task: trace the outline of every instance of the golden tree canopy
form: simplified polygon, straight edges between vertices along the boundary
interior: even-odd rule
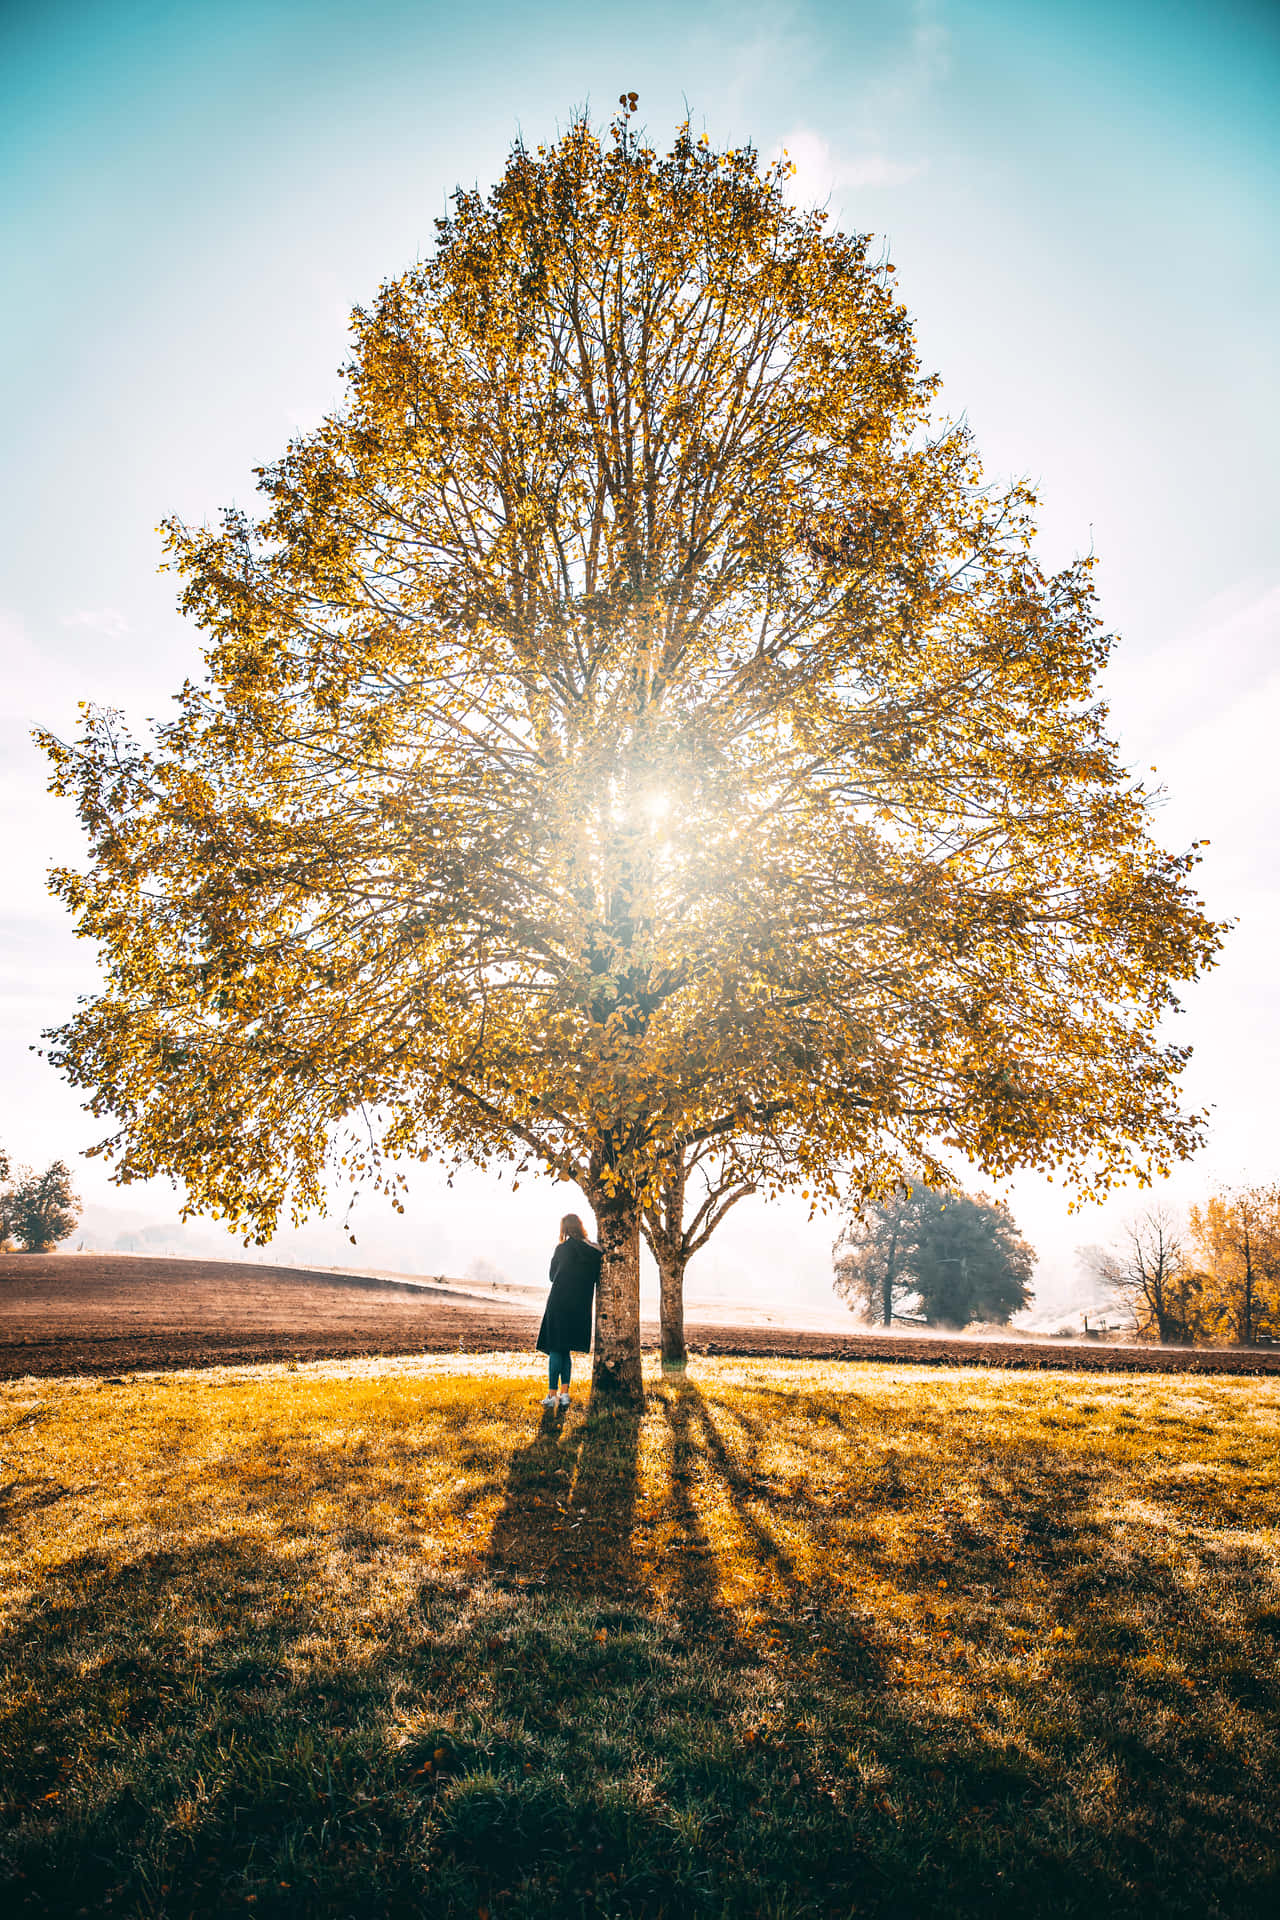
[[[631,1216],[690,1142],[719,1139],[824,1192],[850,1163],[868,1184],[928,1168],[948,1145],[991,1173],[1061,1164],[1093,1183],[1188,1152],[1200,1135],[1175,1098],[1184,1052],[1159,1036],[1177,985],[1211,962],[1219,937],[1187,884],[1192,855],[1162,852],[1149,835],[1150,795],[1120,765],[1095,688],[1106,653],[1083,560],[1050,578],[1034,560],[1031,492],[985,488],[966,429],[932,422],[936,383],[920,374],[909,320],[869,242],[787,205],[784,168],[679,132],[670,153],[651,150],[625,113],[603,140],[581,119],[550,148],[516,148],[492,193],[459,192],[433,254],[356,313],[346,402],[260,474],[262,517],[230,511],[216,528],[167,527],[186,610],[208,635],[207,670],[147,744],[98,711],[77,744],[50,743],[57,789],[75,795],[91,844],[88,871],[54,878],[106,965],[104,990],[53,1036],[52,1057],[113,1121],[120,1177],[176,1174],[193,1201],[266,1237],[283,1207],[319,1204],[330,1154],[531,1155]],[[367,1146],[341,1127],[366,1115]]]

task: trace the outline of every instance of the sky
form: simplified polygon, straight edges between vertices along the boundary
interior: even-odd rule
[[[605,122],[620,91],[633,89],[655,145],[687,114],[718,143],[789,151],[799,199],[828,202],[835,222],[880,236],[948,410],[968,418],[993,481],[1029,475],[1040,487],[1041,558],[1052,567],[1094,550],[1104,621],[1122,637],[1105,685],[1124,758],[1165,782],[1159,833],[1170,847],[1208,838],[1199,884],[1212,913],[1235,922],[1219,967],[1190,990],[1170,1036],[1195,1047],[1185,1098],[1212,1111],[1209,1144],[1168,1186],[1176,1206],[1220,1183],[1280,1177],[1273,1090],[1280,1082],[1280,558],[1276,551],[1280,268],[1280,8],[1258,0],[855,0],[761,7],[690,0],[619,10],[561,0],[534,7],[329,0],[0,0],[0,237],[9,289],[0,318],[0,847],[0,1142],[22,1163],[69,1158],[99,1244],[133,1230],[170,1245],[179,1202],[165,1184],[115,1189],[102,1161],[78,1158],[102,1130],[32,1048],[95,984],[94,958],[45,889],[47,866],[79,854],[70,807],[49,797],[31,726],[73,734],[78,700],[119,706],[139,725],[200,665],[200,637],[177,613],[155,526],[171,512],[195,523],[252,496],[252,471],[338,403],[349,310],[429,249],[452,188],[494,182],[513,138],[548,139],[582,106]],[[405,1222],[360,1202],[353,1249],[336,1221],[280,1237],[281,1256],[424,1271],[541,1277],[566,1189],[463,1175],[450,1190],[432,1167],[414,1170]],[[690,1270],[690,1292],[811,1304],[829,1299],[832,1224],[793,1202],[745,1202]],[[1039,1250],[1038,1307],[1052,1311],[1074,1298],[1077,1246],[1103,1240],[1152,1195],[1133,1191],[1073,1214],[1061,1190],[1023,1176],[1008,1191],[1018,1222]],[[208,1224],[201,1246],[229,1244]]]

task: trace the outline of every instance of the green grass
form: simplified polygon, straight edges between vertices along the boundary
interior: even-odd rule
[[[531,1363],[500,1358],[228,1370],[97,1382],[26,1382],[0,1390],[0,1866],[14,1911],[51,1914],[810,1915],[1268,1915],[1280,1909],[1280,1578],[1276,1382],[702,1361],[680,1388],[654,1379],[644,1417],[572,1411],[562,1429],[540,1420]]]

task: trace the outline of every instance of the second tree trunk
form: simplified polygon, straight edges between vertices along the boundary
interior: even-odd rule
[[[683,1294],[685,1263],[678,1255],[665,1255],[659,1259],[660,1295],[661,1358],[664,1370],[683,1371],[687,1363],[684,1329]]]

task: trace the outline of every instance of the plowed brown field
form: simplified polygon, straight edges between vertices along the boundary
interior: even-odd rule
[[[90,1254],[0,1255],[0,1378],[77,1374],[106,1375],[218,1365],[449,1351],[477,1352],[533,1348],[540,1306],[468,1295],[463,1281],[437,1285],[243,1263]],[[1167,1349],[1082,1342],[952,1339],[913,1335],[835,1334],[755,1326],[698,1325],[687,1328],[693,1353],[1061,1369],[1280,1373],[1280,1350]],[[657,1327],[645,1325],[646,1344],[656,1345]]]

